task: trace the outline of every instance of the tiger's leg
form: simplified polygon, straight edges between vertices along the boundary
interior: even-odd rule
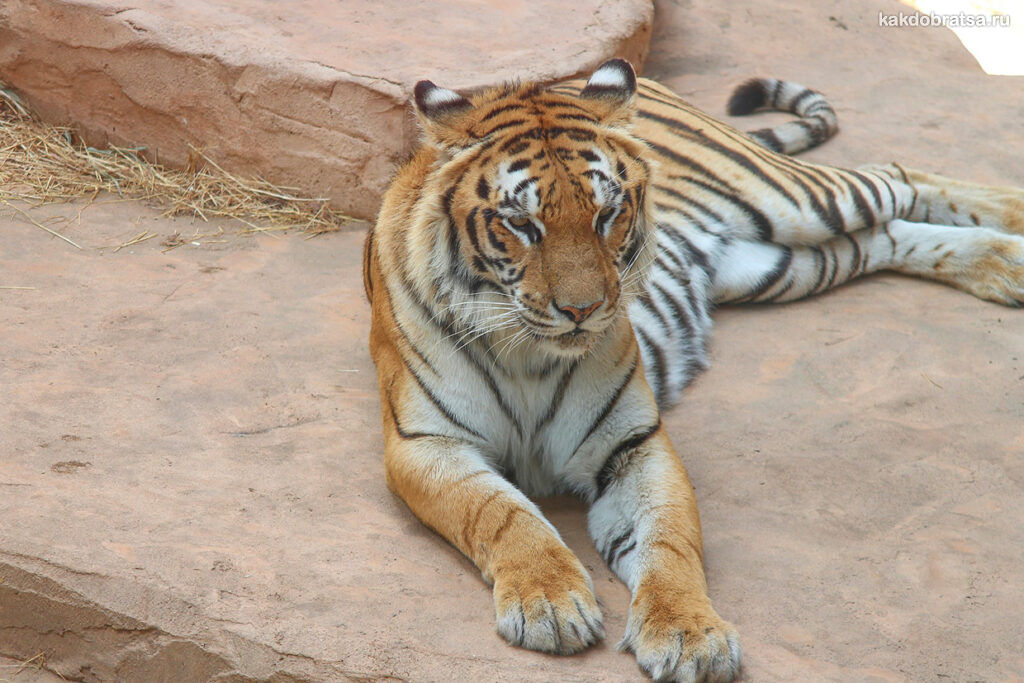
[[[886,269],[946,283],[985,299],[1012,306],[1024,305],[1024,238],[987,228],[968,228],[893,220],[884,225],[839,236],[816,246],[788,246],[762,242],[734,241],[721,247],[712,280],[711,297],[717,303],[792,301],[819,293],[862,274]]]
[[[628,439],[605,460],[592,485],[593,502],[588,517],[588,527],[595,544],[613,570],[631,590],[632,602],[625,635],[618,646],[634,652],[640,666],[656,680],[685,681],[731,681],[738,673],[741,656],[739,639],[734,627],[722,620],[710,604],[702,564],[702,539],[695,495],[682,463],[674,452],[661,424],[654,431]]]
[[[385,458],[388,484],[424,523],[434,529],[474,562],[487,582],[492,584],[498,632],[512,644],[552,653],[569,654],[583,649],[603,638],[602,617],[586,570],[535,505],[514,486],[490,468],[473,446],[447,437],[398,433],[394,426],[387,438]]]
[[[876,172],[887,174],[894,183],[902,183],[912,188],[914,193],[911,205],[903,218],[918,222],[969,227],[987,227],[1014,234],[1024,235],[1024,189],[1009,187],[988,186],[952,179],[891,164],[883,167],[875,167]]]
[[[899,165],[869,166],[854,170],[809,164],[751,146],[749,152],[758,156],[760,173],[748,183],[736,184],[692,170],[668,176],[669,185],[657,187],[663,201],[657,205],[669,222],[680,222],[698,226],[705,232],[730,239],[770,242],[791,246],[819,244],[847,233],[879,226],[896,219],[969,227],[987,227],[1014,234],[1024,234],[1024,189],[981,186],[903,168]]]
[[[841,235],[882,225],[897,219],[941,225],[990,228],[1013,234],[1024,234],[1024,190],[1010,187],[993,187],[969,183],[904,168],[897,164],[864,167],[854,170],[808,164],[775,155],[778,190],[770,207],[760,206],[765,200],[746,191],[732,200],[746,202],[761,210],[736,223],[738,227],[730,232],[743,239],[755,239],[793,246],[819,244]]]

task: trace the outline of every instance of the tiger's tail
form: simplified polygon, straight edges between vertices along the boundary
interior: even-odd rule
[[[838,130],[837,118],[834,110],[821,93],[792,82],[769,78],[754,78],[737,87],[730,98],[726,109],[730,115],[741,116],[760,110],[775,110],[796,114],[801,120],[787,122],[774,127],[755,130],[747,133],[750,138],[772,151],[792,155],[820,145],[834,135]]]

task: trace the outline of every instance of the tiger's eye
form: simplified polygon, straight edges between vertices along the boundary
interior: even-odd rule
[[[529,218],[525,216],[514,216],[506,219],[509,224],[513,227],[518,228],[523,228],[527,226],[530,222]]]
[[[610,206],[606,206],[601,209],[599,213],[599,217],[603,219],[607,219],[614,211],[614,207]]]

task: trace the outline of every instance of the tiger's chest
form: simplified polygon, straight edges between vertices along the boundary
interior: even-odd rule
[[[574,361],[556,359],[538,360],[529,356],[507,359],[502,363],[486,363],[470,354],[453,359],[444,396],[480,437],[477,445],[491,463],[529,496],[553,495],[574,487],[574,483],[590,478],[616,443],[635,429],[657,420],[657,410],[652,401],[640,399],[624,388],[631,376],[627,368],[599,348],[596,353]]]
[[[514,362],[488,365],[467,360],[464,364],[457,383],[451,382],[446,393],[450,401],[457,401],[474,428],[482,436],[479,446],[491,462],[522,489],[533,495],[552,494],[558,489],[557,480],[565,462],[572,457],[579,444],[573,440],[569,425],[586,417],[581,393],[572,386],[572,377],[577,369],[568,363],[552,362],[535,364]]]

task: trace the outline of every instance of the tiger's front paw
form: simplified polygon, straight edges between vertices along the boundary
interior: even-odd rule
[[[625,635],[618,648],[634,652],[640,667],[657,681],[725,683],[732,680],[739,674],[741,651],[738,634],[732,626],[720,618],[703,596],[696,600],[680,599],[671,600],[666,593],[649,600],[634,600]]]
[[[494,595],[498,632],[512,644],[534,650],[559,654],[572,654],[588,647],[604,637],[601,612],[597,605],[590,579],[579,560],[565,547],[556,547],[537,556],[532,555],[504,565],[494,574]]]

